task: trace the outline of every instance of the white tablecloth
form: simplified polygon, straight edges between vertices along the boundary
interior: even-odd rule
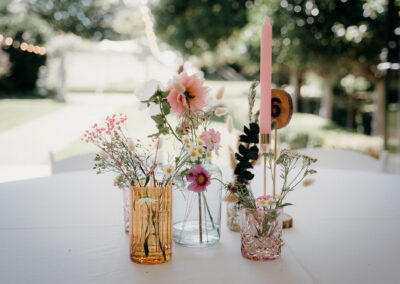
[[[286,210],[294,216],[294,228],[284,231],[283,237],[286,242],[280,259],[268,262],[253,262],[240,257],[240,234],[228,231],[223,218],[220,244],[214,247],[203,249],[187,248],[173,245],[173,260],[167,264],[149,266],[132,263],[129,258],[129,238],[124,232],[122,222],[122,193],[112,186],[112,175],[98,176],[91,172],[77,172],[24,181],[0,184],[0,283],[204,283],[400,283],[400,176],[351,171],[324,169],[316,176],[316,182],[312,187],[300,188],[291,195],[290,202],[297,204]]]

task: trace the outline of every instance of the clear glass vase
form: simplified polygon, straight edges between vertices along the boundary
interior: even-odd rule
[[[172,191],[171,186],[163,187],[153,186],[139,187],[131,186],[130,211],[130,257],[133,262],[144,264],[158,264],[171,261],[172,253]]]
[[[276,259],[280,257],[281,251],[282,220],[283,209],[279,208],[280,209],[263,209],[259,210],[241,209],[241,248],[242,256],[248,259],[258,261],[264,261]]]
[[[199,193],[187,190],[188,183],[185,178],[181,179],[176,179],[173,194],[173,240],[178,244],[190,247],[205,247],[216,244],[220,238],[221,204],[222,184],[213,178],[222,179],[222,173],[219,167],[206,161],[202,166],[210,173],[212,180],[206,191]]]
[[[227,225],[230,230],[235,232],[239,232],[240,230],[240,212],[242,208],[241,204],[236,202],[227,202]]]

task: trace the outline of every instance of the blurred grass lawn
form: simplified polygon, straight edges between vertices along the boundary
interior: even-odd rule
[[[52,112],[56,111],[65,106],[65,104],[57,102],[51,99],[0,99],[0,132],[16,127],[24,123],[39,117],[43,116]]]
[[[382,139],[379,137],[373,137],[349,131],[334,124],[327,120],[311,114],[307,114],[295,113],[289,126],[281,130],[279,134],[280,141],[290,144],[292,148],[317,147],[322,147],[348,149],[363,152],[373,156],[377,156],[382,148]],[[225,87],[225,94],[223,100],[225,107],[227,107],[234,121],[234,125],[237,130],[241,130],[244,123],[247,123],[247,113],[248,109],[247,96],[251,81],[240,82],[206,81],[206,85],[211,88],[211,95],[215,95],[219,88]],[[154,124],[151,120],[147,111],[139,111],[137,105],[128,105],[123,107],[118,111],[128,115],[128,132],[131,137],[141,138],[155,131]],[[59,160],[97,150],[91,145],[89,145],[77,139],[77,140],[61,151],[55,153],[56,160]],[[220,123],[216,123],[224,136],[224,125]]]

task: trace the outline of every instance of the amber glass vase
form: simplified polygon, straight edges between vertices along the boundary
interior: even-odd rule
[[[130,257],[133,262],[144,264],[158,264],[171,261],[172,253],[172,193],[171,186],[162,187],[151,185],[144,187],[140,187],[133,184],[131,187],[130,210]]]

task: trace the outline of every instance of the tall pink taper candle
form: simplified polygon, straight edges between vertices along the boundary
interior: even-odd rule
[[[264,153],[267,152],[269,141],[269,136],[271,132],[271,79],[272,57],[272,27],[270,23],[269,18],[266,16],[264,23],[262,27],[260,49],[260,53],[261,57],[260,62],[260,83],[261,87],[260,112],[260,134],[261,146]],[[263,186],[264,197],[266,194],[266,188],[267,184],[266,177],[266,156],[264,156],[264,188]]]
[[[260,79],[261,91],[260,114],[260,134],[271,134],[271,79],[272,57],[272,27],[269,20],[268,16],[266,16],[264,23],[262,26],[260,50],[261,57],[260,64]]]

